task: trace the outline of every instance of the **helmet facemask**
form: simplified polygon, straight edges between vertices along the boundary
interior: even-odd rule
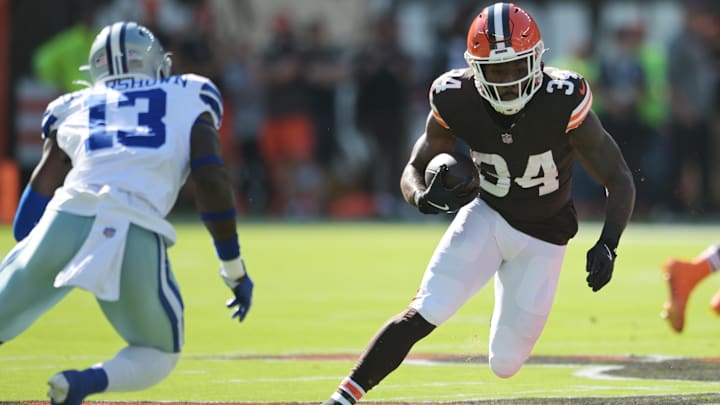
[[[143,54],[142,50],[137,52],[134,48],[127,51],[127,69],[128,73],[132,74],[136,72],[146,74],[154,70],[153,74],[148,76],[158,79],[168,77],[172,66],[171,53],[165,51],[162,55],[159,62],[157,57],[147,58],[147,54]]]
[[[481,96],[488,101],[495,110],[502,114],[513,115],[520,111],[530,100],[540,87],[542,80],[542,70],[541,57],[544,52],[544,47],[541,40],[534,47],[518,54],[511,48],[504,48],[491,51],[489,57],[485,58],[475,56],[466,51],[464,56],[466,61],[473,71],[476,86]],[[495,77],[486,73],[489,68],[494,70],[506,68],[513,70],[518,69],[519,65],[525,67],[522,74],[516,75],[506,74],[502,80],[491,80]]]

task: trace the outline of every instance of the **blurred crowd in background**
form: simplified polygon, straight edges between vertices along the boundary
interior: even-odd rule
[[[221,131],[226,163],[234,177],[239,208],[247,215],[293,218],[407,218],[419,215],[402,200],[398,182],[412,145],[421,132],[428,112],[427,90],[435,77],[448,69],[464,67],[465,39],[470,22],[489,1],[375,0],[26,0],[12,3],[14,120],[13,149],[26,179],[39,156],[41,114],[47,102],[61,93],[82,88],[74,81],[86,79],[76,68],[87,63],[87,52],[100,26],[119,20],[134,20],[149,27],[173,56],[173,73],[197,73],[211,78],[223,92],[225,113]],[[587,77],[595,96],[594,109],[621,148],[635,176],[638,192],[635,217],[651,220],[700,217],[720,213],[720,166],[714,156],[720,141],[720,8],[715,1],[531,1],[518,3],[537,18],[548,51],[544,58],[546,64],[576,71]],[[581,218],[592,219],[602,214],[603,192],[578,165],[573,192]]]

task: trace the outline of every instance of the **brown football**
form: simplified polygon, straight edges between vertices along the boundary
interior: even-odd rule
[[[448,170],[441,174],[442,185],[446,188],[452,188],[468,178],[473,178],[465,189],[467,190],[479,187],[479,173],[470,156],[460,153],[454,152],[452,153],[442,153],[435,156],[428,164],[425,170],[425,179],[426,185],[429,185],[436,173],[441,170],[442,165],[447,166]]]

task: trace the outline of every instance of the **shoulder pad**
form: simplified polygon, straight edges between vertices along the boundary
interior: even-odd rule
[[[550,66],[546,66],[543,71],[549,76],[554,79],[567,79],[569,80],[575,78],[579,78],[582,76],[578,73],[570,70],[557,68]]]
[[[187,81],[196,83],[199,88],[199,97],[202,103],[206,106],[208,111],[212,117],[214,122],[215,128],[219,129],[221,125],[223,114],[223,99],[221,94],[216,85],[209,79],[203,76],[192,74],[186,74],[181,77]]]
[[[555,93],[566,98],[568,104],[571,111],[566,129],[566,133],[580,126],[587,116],[592,106],[593,96],[588,82],[579,73],[572,71],[559,69],[552,67],[546,67],[544,71],[550,79],[544,86],[544,91],[548,93]]]
[[[56,125],[58,121],[65,117],[69,110],[72,101],[81,96],[82,91],[83,92],[87,90],[85,89],[74,92],[65,94],[58,97],[49,103],[44,111],[41,123],[42,127],[42,131],[41,135],[43,139],[47,138],[51,132],[57,129]]]
[[[437,99],[441,98],[440,94],[449,91],[462,89],[464,79],[467,79],[469,74],[472,80],[472,76],[468,68],[464,69],[454,69],[446,72],[436,78],[431,85],[429,92],[429,100],[433,115],[436,121],[444,128],[449,129],[449,126],[442,117],[438,104]]]
[[[472,78],[472,75],[468,76],[469,69],[454,69],[446,72],[437,77],[433,82],[430,89],[431,97],[435,94],[438,94],[447,90],[456,89],[461,89],[463,84],[462,80],[469,77]]]

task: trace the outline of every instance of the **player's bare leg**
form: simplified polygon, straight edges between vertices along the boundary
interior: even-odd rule
[[[699,282],[720,267],[720,258],[718,246],[712,246],[692,261],[686,261],[675,259],[668,260],[663,267],[663,275],[668,284],[669,292],[669,298],[665,303],[661,316],[668,321],[673,330],[679,333],[684,329],[686,307],[690,294]],[[712,299],[710,304],[712,309],[720,314],[720,292]]]
[[[343,380],[336,391],[323,405],[352,405],[359,401],[366,393],[400,365],[414,344],[429,334],[436,327],[427,321],[413,309],[408,309],[390,320],[373,338],[366,350],[348,377]]]

